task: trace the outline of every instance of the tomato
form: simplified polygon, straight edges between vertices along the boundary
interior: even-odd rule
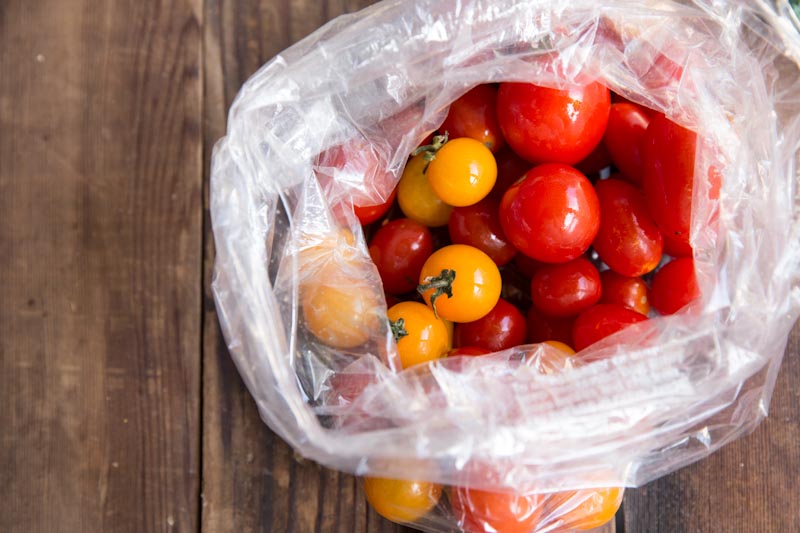
[[[580,257],[569,262],[555,265],[544,265],[537,270],[531,281],[531,292],[533,304],[538,310],[547,315],[559,318],[574,316],[598,302],[601,296],[601,280],[597,269],[586,257]]]
[[[587,489],[576,491],[566,491],[549,495],[548,503],[548,512],[558,517],[559,521],[568,529],[581,531],[590,530],[601,526],[613,519],[623,500],[624,489],[615,487],[616,488]]]
[[[353,205],[354,212],[362,225],[368,225],[382,218],[388,211],[396,199],[397,194],[397,190],[395,187],[386,202],[376,205],[369,205],[363,206],[357,205]]]
[[[427,170],[427,174],[431,188],[442,201],[452,206],[468,206],[476,203],[488,195],[496,182],[497,172],[496,162],[490,150],[479,141],[466,137],[461,137],[449,141],[436,151]]]
[[[428,228],[410,219],[397,219],[389,222],[378,229],[371,241],[369,247],[369,253],[379,272],[386,292],[393,294],[401,294],[414,290],[424,261],[433,253],[433,242],[431,234]]]
[[[527,342],[532,344],[550,341],[558,341],[572,346],[572,330],[574,322],[574,317],[566,318],[556,318],[545,315],[539,311],[535,307],[531,307],[527,313]]]
[[[397,304],[389,309],[387,313],[396,342],[402,367],[407,368],[442,357],[450,349],[449,334],[443,321],[439,318],[435,317],[432,311],[425,305],[417,302],[408,301]]]
[[[514,265],[519,272],[528,278],[532,278],[538,268],[544,264],[524,254],[516,254],[514,261]]]
[[[521,495],[510,493],[501,493],[484,491],[475,489],[455,488],[450,493],[450,502],[459,526],[467,533],[499,532],[508,533],[530,533],[539,523],[543,509],[543,497],[539,495]]]
[[[642,107],[631,103],[617,103],[611,105],[607,128],[604,137],[604,142],[614,164],[628,180],[636,184],[641,184],[643,172],[643,154],[642,147],[644,136],[650,120],[649,116]]]
[[[601,140],[607,124],[610,106],[609,89],[595,82],[580,86],[574,86],[564,90],[548,88],[526,83],[502,83],[498,93],[497,113],[500,126],[506,141],[520,156],[534,163],[556,162],[574,165],[589,155]]]
[[[500,201],[508,188],[522,177],[531,167],[531,163],[522,158],[507,146],[495,154],[497,169],[497,179],[494,187],[489,195],[499,201]]]
[[[563,342],[558,341],[554,341],[546,341],[545,344],[549,345],[557,349],[562,352],[567,356],[574,355],[576,352],[567,344]]]
[[[489,148],[494,153],[503,148],[504,142],[497,119],[497,91],[492,85],[484,84],[475,87],[452,103],[447,116],[439,130],[448,133],[451,138],[468,137],[477,140]]]
[[[455,329],[454,342],[456,346],[475,346],[495,352],[514,347],[523,344],[526,338],[526,319],[517,308],[508,302],[500,298],[490,312],[476,321],[458,324]]]
[[[516,249],[507,239],[500,224],[498,202],[490,198],[486,198],[473,205],[453,208],[448,224],[450,238],[454,244],[465,244],[473,246],[484,252],[499,266],[506,264],[516,255]]]
[[[397,188],[397,195],[398,203],[405,216],[419,223],[429,227],[443,226],[447,224],[452,208],[439,199],[431,188],[427,176],[423,171],[427,163],[423,154],[419,154],[411,159],[407,164]]]
[[[598,304],[583,311],[575,320],[573,327],[573,347],[579,351],[633,324],[646,320],[646,316],[620,305],[614,304]]]
[[[640,277],[630,277],[621,275],[611,270],[607,270],[600,273],[602,289],[601,303],[619,304],[645,315],[649,314],[650,308],[650,303],[647,285]]]
[[[577,170],[563,164],[544,164],[531,169],[524,178],[510,187],[503,197],[500,207],[500,219],[502,228],[513,245],[521,252],[540,261],[552,263],[562,263],[576,258],[585,252],[597,234],[600,224],[600,210],[597,196],[589,180]]]
[[[502,281],[498,268],[487,254],[475,248],[467,245],[453,244],[445,247],[433,253],[424,264],[419,280],[420,284],[417,290],[421,293],[427,304],[444,319],[456,322],[471,322],[482,317],[491,311],[499,299]]]
[[[674,237],[671,235],[662,233],[664,240],[664,253],[665,253],[673,257],[693,257],[693,250],[690,244],[684,240]]]
[[[653,276],[651,287],[651,301],[653,308],[663,315],[673,314],[688,304],[700,297],[700,292],[695,275],[693,258],[676,258],[665,265]]]
[[[469,356],[476,356],[485,355],[491,353],[491,351],[484,348],[479,347],[475,346],[460,346],[449,351],[446,357]]]
[[[603,142],[600,142],[588,156],[574,166],[575,168],[587,176],[593,178],[599,177],[601,171],[611,166],[612,162],[608,150]]]
[[[437,505],[442,493],[441,485],[429,482],[364,477],[364,492],[368,501],[378,514],[393,522],[410,523],[417,521]]]
[[[592,246],[603,261],[615,272],[628,276],[640,276],[654,270],[660,262],[663,252],[663,239],[660,231],[650,215],[642,193],[634,186],[626,182],[614,179],[600,180],[595,187],[600,206],[600,227]]]

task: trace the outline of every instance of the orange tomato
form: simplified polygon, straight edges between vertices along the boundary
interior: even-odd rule
[[[562,342],[558,341],[546,341],[545,343],[565,353],[565,355],[574,355],[576,352],[568,345]]]
[[[479,141],[466,137],[462,137],[448,141],[437,151],[427,170],[427,174],[432,191],[444,202],[453,206],[467,206],[475,204],[489,194],[495,184],[497,176],[497,164],[491,151]]]
[[[481,533],[491,531],[506,533],[529,533],[535,529],[540,520],[543,509],[543,496],[536,494],[527,496],[510,493],[501,493],[484,491],[475,489],[455,488],[450,494],[450,500],[454,514],[460,527],[467,533]]]
[[[450,347],[448,332],[444,321],[436,317],[430,308],[421,303],[408,301],[399,303],[390,308],[387,313],[396,341],[402,367],[407,368],[445,356]]]
[[[613,519],[622,502],[624,492],[623,488],[617,487],[613,488],[590,489],[575,491],[569,491],[550,494],[548,501],[548,512],[558,517],[563,529],[558,529],[554,531],[585,530],[590,530],[601,526]]]
[[[419,223],[429,227],[437,227],[447,225],[453,207],[441,200],[434,192],[424,171],[427,164],[424,154],[419,154],[411,159],[407,164],[397,188],[397,200],[400,207],[405,216]]]
[[[366,477],[364,481],[364,488],[367,500],[377,513],[391,521],[405,523],[415,522],[430,511],[439,501],[442,490],[441,485],[429,482],[372,478]]]

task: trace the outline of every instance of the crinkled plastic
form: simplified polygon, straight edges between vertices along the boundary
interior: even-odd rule
[[[212,160],[211,211],[217,255],[213,291],[229,350],[266,423],[301,454],[333,468],[361,475],[420,480],[496,491],[545,492],[642,484],[702,458],[753,429],[765,415],[789,332],[800,310],[800,228],[797,157],[800,140],[800,39],[788,4],[751,0],[674,2],[670,1],[576,0],[388,0],[334,20],[264,65],[243,87],[230,112],[227,136],[217,144]],[[587,349],[580,359],[565,359],[545,345],[522,346],[486,357],[445,359],[401,371],[385,318],[386,306],[379,277],[350,204],[375,205],[388,197],[414,147],[444,121],[449,103],[478,83],[520,80],[555,87],[599,79],[623,97],[661,111],[698,134],[691,238],[703,301],[679,314],[639,323]],[[436,532],[457,520],[444,496],[437,509],[415,525]],[[578,495],[555,510],[550,505],[537,530],[554,529],[585,496]],[[307,325],[319,310],[336,316],[327,344],[309,332]],[[722,173],[720,199],[710,200],[708,180],[700,179],[712,165]]]

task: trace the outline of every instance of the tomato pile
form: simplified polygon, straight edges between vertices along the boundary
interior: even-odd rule
[[[689,238],[697,135],[657,112],[615,96],[599,82],[557,90],[523,82],[480,85],[453,102],[442,126],[411,155],[396,189],[383,206],[354,206],[369,238],[369,252],[379,272],[389,307],[388,316],[403,369],[445,357],[478,357],[524,344],[546,342],[579,361],[585,348],[650,316],[677,313],[699,297]],[[581,491],[579,503],[563,504],[576,494],[527,495],[499,494],[458,487],[447,489],[432,483],[371,478],[365,482],[366,497],[379,513],[394,521],[415,522],[437,504],[444,494],[463,531],[532,532],[546,515],[558,514],[566,528],[591,529],[611,519],[622,501],[622,488]],[[347,294],[322,294],[324,287],[306,294],[303,304],[306,326],[316,337],[334,347],[349,348],[363,341],[373,325],[358,316],[372,302],[352,295],[359,282],[353,278]],[[712,196],[719,193],[719,172],[707,172]]]

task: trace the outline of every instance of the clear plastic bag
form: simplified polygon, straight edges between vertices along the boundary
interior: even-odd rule
[[[327,466],[360,475],[422,480],[495,491],[542,492],[640,485],[699,459],[755,428],[766,413],[788,334],[800,310],[800,217],[796,162],[800,139],[800,41],[789,5],[758,0],[672,2],[517,0],[387,0],[357,13],[337,18],[269,62],[244,85],[230,112],[227,135],[214,149],[211,183],[211,211],[217,256],[213,291],[229,350],[266,423],[301,454]],[[696,169],[721,168],[722,189],[718,200],[709,200],[708,183],[695,180],[691,237],[703,302],[681,314],[644,321],[586,349],[580,360],[557,357],[544,345],[523,346],[481,358],[450,358],[400,371],[395,346],[385,319],[386,306],[379,278],[350,205],[385,201],[399,177],[409,153],[445,119],[449,103],[472,87],[485,82],[526,81],[557,88],[578,78],[601,80],[623,97],[661,111],[700,135]],[[551,501],[537,530],[553,530],[591,492]],[[327,343],[308,333],[309,308],[336,316]],[[415,526],[438,532],[457,519],[444,497],[438,508]]]

